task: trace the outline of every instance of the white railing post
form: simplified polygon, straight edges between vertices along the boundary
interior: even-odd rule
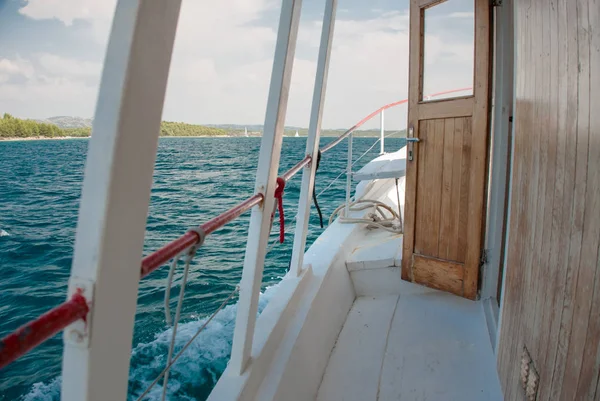
[[[347,178],[346,183],[346,194],[345,215],[347,217],[349,217],[350,210],[350,206],[352,175],[352,154],[353,132],[348,137],[348,146],[347,165],[347,169],[346,174]]]
[[[302,267],[311,208],[311,197],[313,192],[317,160],[319,148],[321,126],[325,97],[332,41],[334,29],[337,0],[327,0],[324,14],[318,62],[315,83],[306,149],[306,154],[312,156],[312,163],[303,169],[302,181],[300,190],[297,221],[295,231],[291,263],[290,268],[291,274],[296,277],[300,275]]]
[[[92,306],[87,323],[77,322],[64,329],[64,342],[61,399],[67,401],[125,400],[127,396],[130,357],[145,229],[166,86],[180,7],[180,0],[157,0],[153,1],[119,0],[116,8],[103,71],[87,159],[76,235],[74,256],[69,285],[69,293],[81,288]]]
[[[385,153],[384,148],[385,132],[384,125],[384,115],[385,109],[382,109],[380,113],[380,154],[384,154]]]
[[[241,374],[246,368],[251,354],[258,304],[267,245],[271,228],[271,215],[274,208],[274,193],[276,185],[288,98],[302,1],[298,0],[283,0],[279,25],[264,127],[258,163],[255,191],[264,193],[264,200],[260,207],[253,208],[251,216],[241,282],[230,364],[232,371]]]

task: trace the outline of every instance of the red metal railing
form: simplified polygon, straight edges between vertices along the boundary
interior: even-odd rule
[[[182,236],[143,258],[141,268],[141,279],[174,257],[190,247],[197,244],[201,240],[200,236],[197,232],[190,230]],[[200,230],[206,235],[208,235],[232,221],[253,207],[261,203],[264,198],[263,194],[259,193],[250,197],[238,205],[221,214],[205,223],[200,226]]]
[[[75,294],[71,299],[52,309],[38,318],[22,326],[12,333],[0,340],[0,368],[5,366],[76,321],[85,318],[89,310],[86,299],[81,294]],[[143,278],[182,252],[201,241],[200,234],[191,229],[182,236],[143,258],[140,271],[140,277]],[[200,226],[198,231],[207,236],[232,221],[264,200],[264,194],[258,192],[236,206],[206,222]],[[401,104],[407,103],[407,98],[381,107],[360,121],[333,141],[321,148],[321,153],[325,153],[337,145],[348,136],[382,111]],[[284,183],[288,181],[312,161],[312,157],[308,154],[305,158],[282,175]],[[431,97],[468,90],[472,88],[464,88],[432,94]]]
[[[26,353],[41,343],[63,330],[64,328],[80,319],[85,319],[89,311],[89,307],[85,298],[80,294],[76,292],[71,299],[52,309],[36,319],[22,326],[12,333],[0,340],[0,369]]]
[[[309,165],[312,160],[312,156],[308,155],[302,160],[282,175],[281,178],[283,178],[285,182],[287,182],[304,167],[308,165]]]
[[[321,149],[321,153],[324,153],[336,146],[353,132],[384,110],[403,104],[407,103],[409,99],[405,99],[392,103],[388,104],[376,110],[361,120],[356,124],[341,135],[335,140],[331,142],[322,148]],[[453,93],[460,92],[472,89],[473,88],[463,88],[440,92],[427,96],[430,97],[434,97],[441,96],[447,94]]]

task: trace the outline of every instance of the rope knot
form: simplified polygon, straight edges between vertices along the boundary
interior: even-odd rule
[[[277,185],[274,196],[276,198],[280,224],[280,229],[279,242],[283,244],[285,237],[285,221],[283,205],[283,195],[286,183],[284,179],[278,176],[277,181]]]

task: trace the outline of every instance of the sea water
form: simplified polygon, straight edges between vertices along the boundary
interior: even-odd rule
[[[72,258],[75,233],[88,139],[73,140],[0,142],[0,337],[65,300]],[[252,194],[261,138],[161,138],[156,161],[144,248],[146,254],[184,233],[188,228],[201,223],[233,206]],[[181,348],[240,281],[249,219],[248,213],[208,238],[192,263],[177,339],[177,348]],[[168,400],[205,400],[226,366],[230,353],[235,318],[237,298],[233,298],[197,338],[172,368],[168,388]],[[171,334],[164,317],[163,300],[168,267],[163,267],[140,282],[129,379],[129,399],[135,400],[164,368]],[[59,400],[62,338],[60,334],[0,371],[0,400],[52,401]],[[263,309],[287,270],[291,255],[293,229],[282,244],[274,245],[266,260],[259,311]],[[323,155],[316,182],[317,194],[346,169],[347,146],[345,142]],[[318,198],[326,224],[330,213],[345,199],[345,174]],[[303,158],[306,138],[284,138],[280,171],[284,171]],[[285,187],[284,206],[287,226],[294,223],[301,179],[299,173]],[[354,160],[373,147],[356,165],[355,170],[377,156],[379,147],[374,138],[354,138]],[[314,206],[311,211],[308,245],[322,232]],[[386,151],[394,151],[403,146],[405,140],[389,138],[386,142]],[[162,388],[158,384],[148,399],[159,399]],[[271,244],[278,242],[277,218],[271,236]],[[174,310],[180,286],[176,284],[171,294]],[[332,138],[323,138],[322,143],[330,142]]]

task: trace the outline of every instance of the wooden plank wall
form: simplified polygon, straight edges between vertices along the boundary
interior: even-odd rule
[[[600,0],[516,0],[516,90],[514,162],[513,166],[504,300],[498,355],[498,367],[506,401],[525,399],[519,379],[521,353],[524,345],[529,351],[540,377],[540,388],[537,400],[600,400],[600,260],[599,256],[600,232]]]

